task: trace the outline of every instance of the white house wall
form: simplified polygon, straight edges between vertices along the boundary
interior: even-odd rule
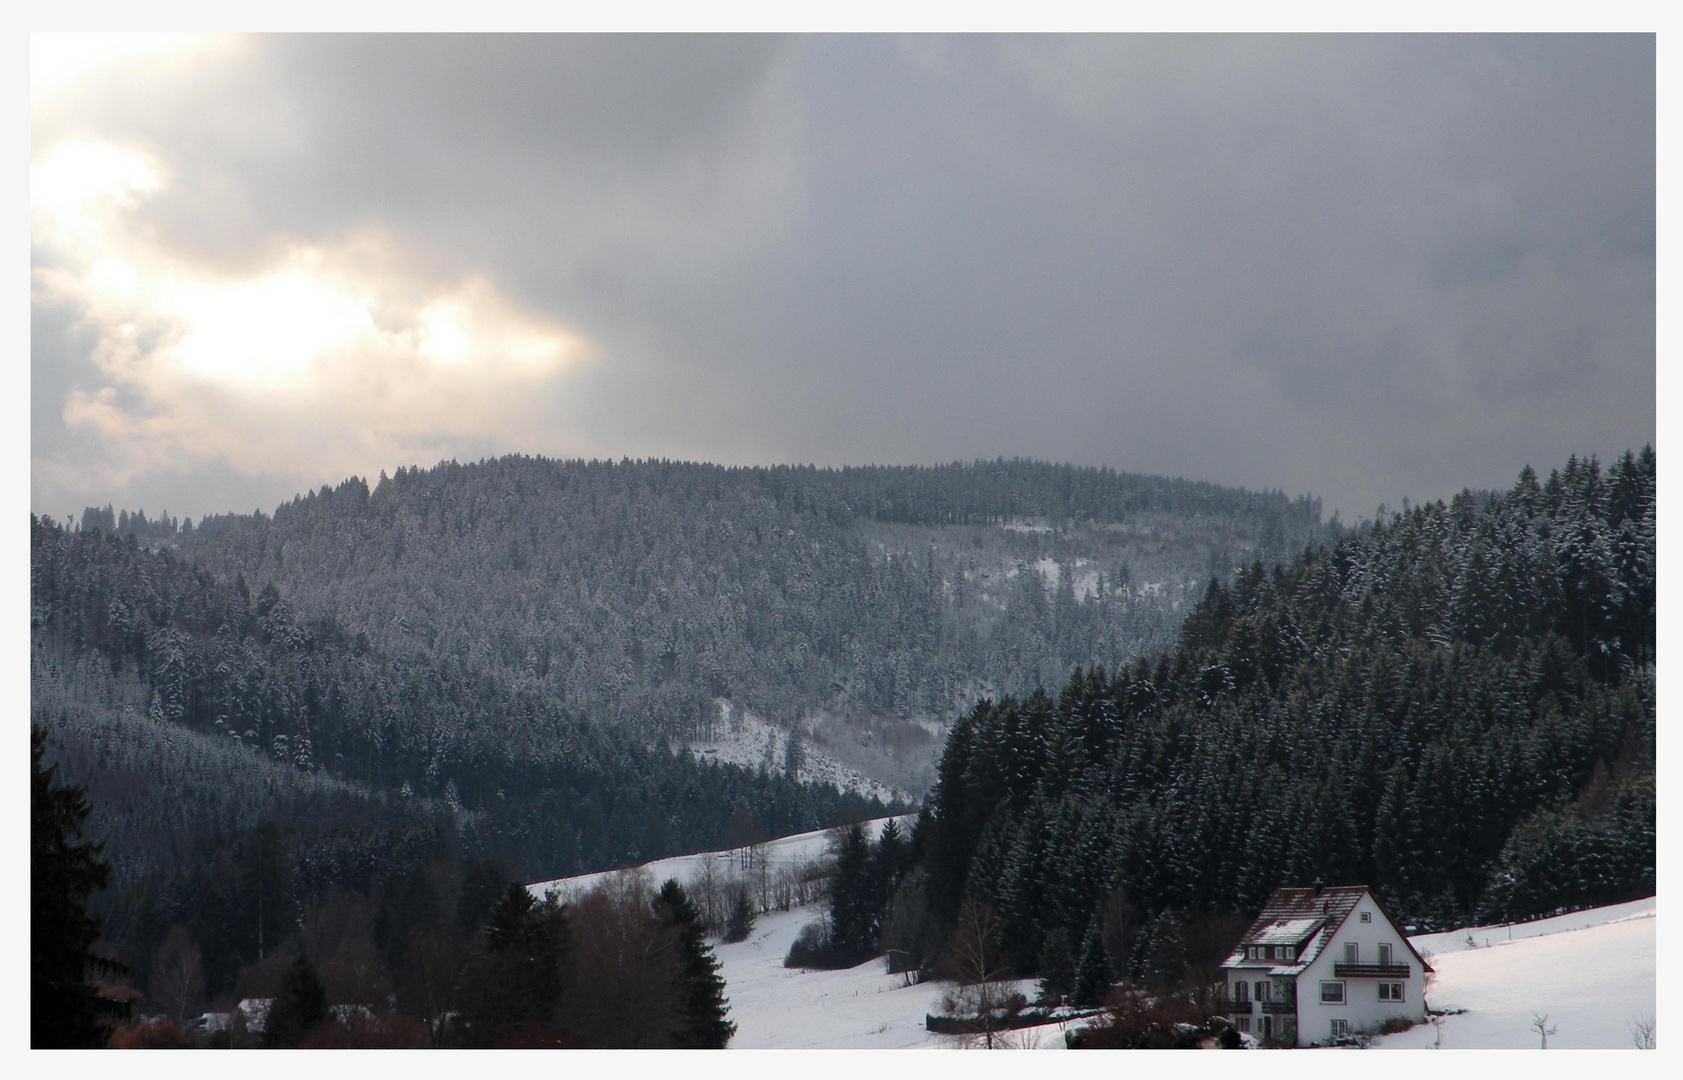
[[[1345,1020],[1351,1033],[1376,1030],[1384,1020],[1403,1015],[1418,1023],[1425,1019],[1424,970],[1406,942],[1368,893],[1364,894],[1314,962],[1298,978],[1298,1045],[1325,1044],[1332,1036],[1332,1020]],[[1379,944],[1390,944],[1393,964],[1408,966],[1408,977],[1400,980],[1371,977],[1336,979],[1333,965],[1344,962],[1345,943],[1353,941],[1359,945],[1359,963],[1379,963]],[[1337,981],[1345,983],[1345,1003],[1329,1006],[1320,1002],[1322,981]],[[1380,982],[1399,982],[1403,985],[1403,1001],[1397,1002],[1378,1000]],[[1361,922],[1363,912],[1370,914],[1371,923]]]

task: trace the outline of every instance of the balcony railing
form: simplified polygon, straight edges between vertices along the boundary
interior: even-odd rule
[[[1216,1003],[1218,1010],[1229,1015],[1251,1015],[1253,1000],[1244,1000],[1222,999]],[[1262,1014],[1293,1014],[1295,1010],[1295,1000],[1265,1000],[1258,1002]]]
[[[1335,978],[1367,978],[1406,979],[1410,977],[1410,968],[1408,964],[1348,963],[1334,963],[1334,974]]]

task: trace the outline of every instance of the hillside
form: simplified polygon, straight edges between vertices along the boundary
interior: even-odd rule
[[[1541,482],[1528,468],[1499,500],[1425,504],[1268,571],[1260,565],[1210,589],[1186,620],[1178,649],[1120,672],[1076,675],[1059,694],[981,703],[952,729],[930,803],[922,860],[926,886],[905,899],[948,927],[966,902],[992,905],[1000,915],[1008,958],[1016,971],[1070,978],[1071,943],[1102,936],[1110,968],[1137,980],[1184,978],[1201,941],[1224,933],[1223,920],[1257,908],[1281,882],[1367,882],[1402,920],[1431,929],[1528,917],[1651,895],[1656,885],[1655,459],[1651,449],[1602,467],[1576,458]]]
[[[714,739],[724,702],[805,740],[849,768],[906,791],[926,789],[944,725],[979,697],[1058,684],[1076,665],[1116,666],[1169,643],[1209,575],[1287,557],[1323,535],[1318,502],[1179,480],[1020,461],[922,468],[733,468],[661,461],[591,462],[511,457],[398,472],[371,485],[358,478],[295,499],[273,513],[211,517],[192,528],[89,508],[81,526],[136,535],[222,577],[278,586],[282,598],[304,617],[328,612],[389,656],[484,666],[580,715],[653,738],[699,743]]]
[[[1440,1027],[1429,1024],[1373,1041],[1382,1048],[1529,1048],[1538,1045],[1532,1015],[1546,1013],[1558,1032],[1550,1037],[1550,1048],[1630,1048],[1632,1023],[1656,1015],[1656,900],[1651,898],[1522,923],[1466,927],[1409,937],[1437,970],[1427,993],[1429,1009],[1442,1015]],[[889,975],[881,957],[837,972],[785,968],[783,961],[801,928],[822,916],[822,902],[760,915],[747,941],[714,942],[737,1030],[732,1049],[889,1049],[938,1048],[952,1045],[952,1039],[925,1030],[925,1014],[938,1013],[944,982],[909,983],[904,975]],[[742,851],[718,851],[663,860],[643,867],[653,882],[675,877],[695,895],[710,861],[726,873],[741,863]],[[774,869],[822,859],[828,846],[825,832],[809,832],[772,841],[769,858]],[[1014,1033],[1013,1044],[1057,1050],[1069,1025],[1051,1024]],[[587,875],[529,886],[537,896],[552,888],[565,897],[578,897],[607,875]],[[1016,985],[1032,999],[1034,983],[1025,979]],[[873,835],[881,830],[881,820],[868,824]]]
[[[1432,1010],[1450,1013],[1442,1018],[1441,1031],[1430,1024],[1376,1040],[1384,1048],[1502,1049],[1536,1048],[1541,1040],[1531,1026],[1536,1015],[1548,1015],[1549,1049],[1632,1049],[1634,1027],[1657,1016],[1657,904],[1652,898],[1520,924],[1464,928],[1410,939],[1430,960],[1437,972],[1427,997]]]
[[[879,815],[887,805],[826,783],[802,784],[797,776],[702,759],[566,713],[556,702],[468,659],[439,662],[392,657],[327,614],[302,619],[268,586],[254,596],[243,580],[221,578],[178,557],[94,530],[75,533],[38,518],[31,522],[31,724],[46,730],[49,761],[90,791],[92,836],[112,853],[111,887],[96,899],[114,949],[143,977],[157,944],[177,923],[192,929],[218,992],[272,942],[274,921],[295,926],[309,906],[335,891],[368,892],[431,861],[494,865],[504,877],[567,874]]]

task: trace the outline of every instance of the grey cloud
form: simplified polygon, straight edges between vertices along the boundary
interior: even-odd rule
[[[148,145],[183,181],[149,211],[152,228],[211,263],[257,260],[278,239],[383,229],[426,274],[484,273],[520,303],[583,330],[600,344],[600,361],[553,392],[551,452],[682,456],[734,461],[927,461],[1018,453],[1318,493],[1351,518],[1402,496],[1435,497],[1587,450],[1607,454],[1654,437],[1654,42],[1652,37],[719,37],[695,38],[274,38],[192,75],[101,87],[37,124],[36,140],[86,129]],[[61,360],[38,346],[36,370]]]

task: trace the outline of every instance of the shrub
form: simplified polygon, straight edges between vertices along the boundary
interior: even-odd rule
[[[830,938],[828,920],[819,920],[803,926],[784,961],[785,968],[802,968],[824,970],[832,970],[853,967],[867,959],[835,948]]]

